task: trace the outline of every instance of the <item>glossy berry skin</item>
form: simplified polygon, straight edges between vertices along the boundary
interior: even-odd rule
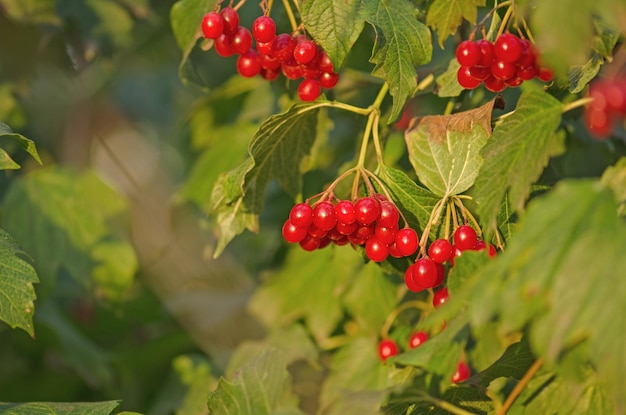
[[[461,225],[455,230],[453,238],[454,238],[454,245],[462,251],[474,249],[478,240],[476,232],[471,226],[467,225]]]
[[[445,270],[442,264],[436,263],[435,263],[437,270],[437,279],[433,287],[437,287],[444,283],[445,277]]]
[[[289,216],[290,221],[296,226],[301,227],[308,228],[313,222],[314,217],[313,209],[309,204],[305,203],[298,203],[292,207]]]
[[[220,13],[223,18],[225,23],[224,28],[224,33],[231,36],[236,33],[239,26],[239,16],[236,10],[231,7],[226,7],[221,10]]]
[[[227,57],[231,56],[235,53],[232,47],[232,40],[230,36],[224,33],[214,40],[214,44],[215,50],[218,55],[222,57]]]
[[[462,251],[457,247],[454,245],[452,245],[452,254],[449,260],[451,265],[454,266],[454,264],[455,258],[456,258],[462,255]]]
[[[281,68],[284,76],[289,79],[294,80],[298,79],[302,77],[302,71],[300,66],[292,57],[286,61],[282,61]]]
[[[314,251],[320,248],[321,244],[321,238],[317,238],[310,235],[306,235],[304,239],[301,241],[299,243],[302,249],[306,251]]]
[[[491,65],[490,70],[493,76],[497,79],[504,81],[511,78],[516,75],[516,68],[514,64],[498,60]]]
[[[347,236],[352,235],[356,230],[358,226],[359,225],[355,222],[354,222],[347,224],[338,220],[336,226],[337,231],[341,234]]]
[[[335,227],[337,221],[335,214],[334,205],[328,201],[324,201],[319,203],[314,207],[313,211],[314,217],[313,221],[313,225],[322,230],[328,231]]]
[[[544,67],[540,67],[537,76],[537,78],[544,82],[549,82],[553,79],[554,75],[551,69]]]
[[[255,39],[259,42],[265,43],[270,42],[276,37],[276,26],[275,22],[271,17],[267,16],[261,16],[256,18],[252,26],[252,33]]]
[[[396,355],[400,352],[398,346],[395,341],[389,339],[385,339],[380,342],[378,346],[378,355],[382,362],[391,357]]]
[[[485,241],[483,240],[479,240],[473,249],[477,251],[487,250],[487,245]],[[491,244],[489,244],[488,249],[488,256],[492,258],[496,256],[497,254],[496,248]]]
[[[253,49],[251,49],[246,52],[238,57],[236,65],[236,68],[239,74],[244,77],[253,77],[259,74],[262,68],[258,53]]]
[[[382,242],[387,245],[395,244],[396,237],[398,230],[396,226],[389,227],[383,226],[377,223],[375,227],[375,233],[376,238]]]
[[[356,216],[355,207],[353,202],[349,200],[340,200],[335,206],[335,212],[337,219],[337,221],[346,224],[352,223],[356,221]]]
[[[319,69],[323,72],[329,73],[333,73],[334,72],[334,68],[332,62],[326,53],[322,51],[320,54],[320,59],[318,65]]]
[[[504,33],[497,38],[494,44],[494,52],[497,59],[504,62],[510,63],[514,63],[521,57],[522,53],[522,45],[519,38],[512,34],[508,33]]]
[[[449,260],[453,252],[452,248],[452,244],[446,239],[437,239],[431,244],[428,250],[428,256],[436,263],[441,264]]]
[[[319,80],[322,87],[326,89],[330,89],[334,88],[337,84],[339,79],[339,75],[335,73],[332,73],[322,72],[320,76],[319,75]]]
[[[355,206],[356,220],[360,223],[365,225],[374,223],[379,216],[380,210],[379,202],[373,198],[369,197],[364,197],[356,201]]]
[[[399,219],[399,212],[396,206],[391,202],[387,200],[382,200],[379,205],[380,209],[379,217],[377,219],[377,225],[388,227],[397,227]]]
[[[481,52],[479,47],[474,41],[466,40],[461,42],[458,46],[456,50],[456,58],[460,65],[465,66],[472,66],[478,64],[481,58]]]
[[[262,55],[270,55],[272,50],[273,41],[267,42],[262,42],[256,41],[256,48],[258,52]]]
[[[421,258],[414,263],[412,272],[413,274],[413,279],[417,285],[426,288],[430,288],[434,287],[437,280],[438,276],[437,268],[435,264],[431,259],[427,258]]]
[[[495,78],[491,73],[484,81],[484,87],[490,91],[495,93],[503,91],[506,87],[506,84],[502,80]]]
[[[388,254],[388,249],[386,244],[374,236],[368,238],[365,245],[365,251],[368,258],[374,262],[382,262],[387,258]]]
[[[466,380],[470,377],[470,371],[469,366],[464,362],[462,361],[458,363],[456,371],[452,377],[451,380],[453,383],[457,383],[462,382]]]
[[[221,35],[224,30],[225,22],[223,18],[219,13],[215,12],[208,12],[203,18],[201,25],[202,31],[205,38],[211,39],[215,39]]]
[[[293,50],[295,46],[295,41],[290,34],[283,33],[277,36],[272,43],[271,53],[273,57],[281,61],[285,61],[292,57]]]
[[[314,101],[320,96],[321,92],[321,86],[319,81],[315,79],[305,79],[300,82],[298,89],[298,95],[301,100],[305,102],[309,102]]]
[[[416,282],[413,277],[413,270],[415,266],[415,264],[410,265],[405,272],[404,276],[405,284],[409,290],[416,293],[421,291],[425,289],[425,288],[416,283]]]
[[[395,242],[398,252],[404,256],[411,256],[416,252],[419,245],[419,241],[418,236],[416,231],[411,228],[403,228],[398,231]]]
[[[252,45],[252,36],[248,29],[240,25],[237,30],[233,36],[231,42],[233,50],[238,54],[243,54],[249,51]]]
[[[463,88],[468,89],[472,89],[476,88],[480,85],[481,81],[475,78],[471,75],[471,67],[465,66],[461,66],[457,72],[457,81]]]
[[[478,45],[481,55],[479,62],[475,65],[483,67],[489,67],[493,63],[495,59],[495,55],[493,49],[493,44],[484,38],[476,42],[477,46]]]
[[[444,287],[438,290],[434,293],[433,300],[433,305],[436,309],[437,308],[441,306],[448,300],[449,296],[448,289]]]
[[[294,225],[288,219],[284,224],[282,229],[282,233],[283,237],[287,242],[292,243],[297,243],[301,241],[308,235],[307,228],[301,228]]]
[[[409,340],[409,347],[411,348],[415,348],[419,346],[425,342],[428,338],[428,334],[426,332],[420,331],[415,333],[414,333]]]
[[[313,41],[307,39],[300,42],[294,47],[293,54],[294,59],[300,64],[305,65],[314,60],[318,52],[318,48]]]

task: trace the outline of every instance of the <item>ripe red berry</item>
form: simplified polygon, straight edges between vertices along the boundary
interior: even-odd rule
[[[221,10],[220,13],[223,18],[225,23],[224,28],[224,33],[233,36],[236,32],[239,25],[239,16],[236,10],[231,7],[226,7]]]
[[[411,228],[403,228],[398,231],[395,242],[398,252],[404,256],[410,256],[414,254],[417,250],[419,243],[417,232]]]
[[[513,63],[517,61],[521,57],[522,53],[522,46],[518,37],[512,34],[508,33],[504,33],[497,38],[494,44],[494,52],[497,59],[504,62]]]
[[[458,363],[456,371],[450,380],[454,383],[458,383],[463,381],[469,378],[470,376],[470,371],[469,366],[464,362],[462,361]]]
[[[553,74],[552,70],[546,67],[540,67],[538,73],[537,78],[544,82],[548,82],[552,80],[554,75]]]
[[[330,202],[324,201],[319,203],[314,207],[313,212],[314,216],[313,220],[313,224],[318,228],[322,230],[328,231],[335,227],[337,221],[335,216],[335,212],[334,205]]]
[[[413,270],[415,266],[415,264],[413,264],[409,266],[405,272],[404,276],[405,284],[410,291],[415,292],[419,292],[425,289],[425,288],[416,283],[413,276]]]
[[[426,332],[420,331],[415,333],[411,336],[411,337],[409,341],[409,347],[411,348],[415,348],[419,346],[425,342],[428,338],[428,334]]]
[[[309,204],[305,203],[299,203],[294,205],[290,211],[289,218],[292,223],[297,226],[307,228],[313,223],[314,214],[313,213],[313,208]]]
[[[261,65],[264,69],[280,72],[281,64],[281,62],[268,55],[260,55],[260,59]]]
[[[237,60],[236,67],[238,73],[244,77],[253,77],[259,74],[262,68],[258,53],[253,49],[249,49],[248,51],[240,55]]]
[[[488,253],[489,257],[495,257],[497,254],[496,248],[491,244],[488,245],[488,247],[487,247],[487,243],[483,240],[478,240],[474,248],[473,249],[477,251],[480,251],[485,250],[488,248]]]
[[[470,77],[481,81],[487,78],[490,74],[491,73],[489,67],[475,66],[471,66],[467,71]]]
[[[355,209],[356,219],[359,223],[364,224],[370,224],[375,222],[378,217],[380,213],[380,209],[379,202],[373,198],[369,197],[363,197],[355,202]]]
[[[214,44],[215,50],[218,55],[223,57],[227,57],[231,56],[235,53],[232,47],[232,40],[230,36],[224,33],[214,40]]]
[[[259,42],[265,43],[270,42],[276,37],[276,25],[274,21],[271,17],[263,15],[255,19],[252,26],[252,33],[255,39]]]
[[[399,219],[399,212],[395,204],[387,200],[384,200],[379,203],[380,211],[379,215],[377,219],[377,224],[387,227],[397,227]]]
[[[318,52],[317,45],[310,40],[306,39],[296,44],[293,51],[293,56],[296,61],[301,64],[305,65],[314,60]]]
[[[302,77],[302,73],[301,66],[292,58],[285,61],[282,61],[281,68],[284,75],[287,79],[295,80]]]
[[[518,66],[516,72],[516,76],[526,81],[533,79],[538,74],[538,70],[534,65],[530,65],[528,66]]]
[[[324,237],[328,234],[328,230],[324,230],[317,227],[313,222],[307,229],[308,235],[316,238],[320,239]]]
[[[454,238],[454,245],[462,251],[474,249],[478,240],[476,232],[471,226],[467,225],[461,225],[455,230],[453,238]]]
[[[607,111],[591,108],[587,108],[583,115],[583,117],[586,127],[593,136],[599,139],[607,138],[611,133],[613,129],[613,124]]]
[[[258,52],[262,55],[270,55],[272,49],[273,41],[267,42],[261,42],[257,41],[256,44],[256,48]]]
[[[490,67],[490,71],[495,78],[500,80],[505,81],[511,78],[516,75],[516,70],[517,70],[516,66],[512,63],[507,62],[499,60],[496,60]]]
[[[250,50],[252,43],[252,36],[247,28],[239,26],[236,32],[232,37],[232,47],[235,52],[239,54],[243,54]]]
[[[321,92],[321,86],[319,81],[315,79],[305,79],[300,82],[298,89],[298,95],[301,100],[305,102],[310,102],[316,100],[320,96]]]
[[[373,235],[372,237],[368,238],[365,245],[365,250],[367,257],[371,260],[375,262],[381,262],[385,260],[388,255],[388,251],[387,244],[381,241]]]
[[[398,231],[397,226],[388,227],[384,226],[379,223],[377,223],[375,227],[375,234],[376,238],[387,245],[395,244],[396,236]]]
[[[312,236],[309,234],[304,237],[299,243],[302,249],[306,251],[313,251],[318,249],[321,245],[321,239],[316,237]]]
[[[384,361],[390,357],[399,354],[399,349],[395,341],[389,339],[385,339],[380,342],[378,346],[378,353],[380,360]]]
[[[493,49],[493,44],[485,39],[483,39],[476,42],[480,50],[481,56],[479,61],[477,65],[483,67],[489,67],[493,63],[495,59],[495,55]]]
[[[491,74],[482,82],[484,82],[484,86],[490,91],[495,93],[503,91],[506,87],[505,83],[501,80],[496,78]]]
[[[434,287],[437,280],[438,276],[437,268],[435,264],[431,259],[427,258],[421,258],[415,262],[412,272],[413,274],[413,279],[417,285],[426,288],[430,288]]]
[[[536,61],[536,52],[532,44],[526,39],[520,39],[520,44],[522,47],[522,52],[519,59],[515,62],[519,67],[526,66],[534,66]]]
[[[436,263],[435,263],[437,270],[437,279],[433,287],[441,286],[440,285],[444,283],[445,277],[445,270],[442,264]]]
[[[452,249],[453,251],[452,255],[449,260],[451,265],[454,266],[454,264],[455,258],[456,258],[462,255],[462,251],[457,247],[454,245],[452,245]]]
[[[320,51],[320,59],[318,65],[319,69],[323,72],[328,73],[332,73],[334,72],[334,68],[332,62],[328,56],[324,51]]]
[[[205,38],[214,39],[218,37],[223,33],[224,29],[225,22],[223,18],[219,13],[215,12],[208,12],[203,18],[201,25],[202,31]]]
[[[352,235],[356,230],[358,226],[358,222],[354,221],[350,223],[345,223],[338,220],[336,226],[337,231],[341,234],[347,236]]]
[[[355,207],[353,202],[349,200],[340,200],[335,206],[335,213],[338,221],[343,223],[348,224],[352,223],[356,221],[356,216]]]
[[[303,228],[295,226],[288,219],[284,224],[282,229],[282,233],[283,237],[287,242],[292,243],[297,243],[303,240],[307,235],[307,228]]]
[[[456,52],[456,58],[460,65],[465,66],[472,66],[478,64],[481,58],[481,52],[479,46],[474,42],[469,40],[465,40],[460,43],[457,47]]]
[[[277,36],[272,43],[271,53],[273,57],[281,61],[285,61],[289,59],[289,58],[293,58],[292,54],[295,46],[295,41],[290,34],[283,33]]]
[[[260,74],[263,78],[264,79],[268,81],[272,81],[276,79],[280,75],[280,71],[278,70],[269,69],[265,68],[262,68]]]
[[[450,259],[452,255],[452,244],[446,239],[437,239],[431,244],[428,250],[428,256],[436,263],[440,264]]]
[[[360,238],[362,238],[367,239],[375,234],[375,224],[361,225],[357,223],[357,228],[354,232],[354,235]]]
[[[335,87],[338,82],[339,78],[339,75],[333,72],[333,73],[322,72],[320,76],[319,75],[319,80],[322,87],[326,89],[331,89]]]
[[[437,308],[441,306],[448,300],[449,296],[448,289],[444,287],[438,290],[434,293],[433,300],[433,305],[436,309]]]
[[[461,66],[457,72],[457,81],[463,88],[468,89],[472,89],[476,88],[480,85],[481,81],[477,79],[472,76],[470,71],[470,67],[466,66]]]

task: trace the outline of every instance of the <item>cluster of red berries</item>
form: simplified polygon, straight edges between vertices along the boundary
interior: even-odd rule
[[[598,79],[591,83],[589,89],[589,95],[594,99],[586,108],[584,114],[585,125],[591,134],[598,138],[605,138],[609,136],[616,120],[623,119],[626,115],[626,76],[622,76],[611,80],[605,79]]]
[[[350,200],[340,200],[335,204],[328,200],[321,200],[313,206],[307,203],[298,203],[291,209],[289,217],[283,225],[282,234],[285,240],[290,243],[299,243],[304,250],[311,251],[322,248],[330,244],[343,245],[350,243],[356,246],[364,246],[367,257],[374,262],[382,262],[390,255],[397,258],[411,256],[416,252],[419,244],[417,232],[411,228],[406,226],[400,229],[399,224],[400,214],[395,204],[382,195],[378,195],[363,197],[354,202]]]
[[[492,257],[496,255],[496,250],[494,246],[490,244],[488,246],[484,240],[479,239],[475,230],[470,225],[461,225],[455,231],[453,235],[453,243],[446,239],[438,239],[432,242],[429,247],[427,256],[419,259],[415,263],[408,267],[405,273],[405,283],[410,291],[417,292],[427,289],[438,287],[444,282],[445,276],[445,270],[442,264],[449,262],[453,267],[455,257],[460,256],[463,251],[472,250],[478,251],[488,249],[488,254]],[[433,305],[437,307],[443,304],[448,298],[448,293],[447,288],[442,288],[436,291],[433,300]]]
[[[334,70],[331,60],[319,46],[302,34],[295,35],[284,33],[276,35],[276,25],[273,19],[266,15],[260,16],[253,22],[252,33],[245,27],[239,25],[239,17],[237,11],[231,7],[225,7],[218,12],[214,11],[205,14],[201,24],[202,32],[206,38],[214,40],[214,47],[217,54],[226,57],[238,54],[236,67],[239,74],[245,77],[252,77],[259,75],[269,81],[276,79],[282,72],[286,78],[293,80],[303,78],[298,87],[299,98],[303,101],[313,101],[319,97],[323,88],[330,89],[337,84],[339,76]],[[253,48],[253,36],[257,47]]]
[[[487,89],[493,92],[500,92],[507,87],[516,87],[527,81],[536,77],[542,81],[549,82],[553,77],[552,71],[548,68],[541,66],[536,58],[538,54],[533,45],[527,39],[522,39],[511,33],[504,33],[498,37],[494,43],[484,39],[476,41],[470,40],[461,41],[456,50],[456,58],[461,66],[457,73],[457,79],[460,85],[467,89],[475,89],[483,82]]]

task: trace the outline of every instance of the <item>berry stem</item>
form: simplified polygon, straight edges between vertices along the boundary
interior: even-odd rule
[[[233,5],[233,9],[236,11],[237,11],[245,4],[246,0],[240,0],[234,7]]]
[[[514,10],[515,5],[514,1],[512,1],[504,16],[503,16],[501,24],[499,30],[498,30],[496,38],[500,36],[504,32],[505,28],[507,28],[510,19],[513,13],[513,8]]]
[[[517,398],[528,384],[532,378],[541,367],[543,363],[543,359],[538,358],[531,366],[520,380],[516,385],[512,391],[507,397],[504,403],[500,409],[497,413],[497,415],[505,415],[511,407]]]
[[[419,399],[426,402],[429,402],[442,409],[454,415],[476,415],[445,400],[434,397],[423,391],[420,390],[415,392],[419,395]]]
[[[447,205],[449,198],[445,197],[439,200],[434,206],[430,216],[428,222],[423,230],[419,245],[420,245],[420,249],[419,256],[424,257],[426,256],[426,247],[431,227],[435,224],[438,223],[442,213],[444,205]]]
[[[468,220],[473,224],[479,238],[482,234],[480,226],[478,222],[469,210],[464,205],[461,200],[458,196],[453,196],[452,199],[461,212],[461,213],[466,224]]]
[[[444,234],[447,240],[449,238],[451,234],[450,229],[450,222],[452,213],[451,208],[449,204],[446,204],[446,208],[445,225],[445,232]]]
[[[430,304],[423,301],[417,300],[411,300],[403,303],[392,311],[387,318],[385,322],[381,328],[380,334],[381,338],[389,338],[389,331],[393,323],[400,313],[406,310],[414,308],[420,310],[427,312],[431,310]]]
[[[584,97],[586,98],[581,98],[572,102],[569,103],[563,106],[562,111],[563,112],[567,112],[574,109],[584,106],[590,103],[595,99],[591,97]]]
[[[289,19],[293,31],[296,31],[298,26],[295,16],[291,7],[291,5],[288,0],[282,0],[285,9]]]
[[[471,34],[470,36],[470,40],[473,40],[475,33],[480,27],[484,27],[485,22],[489,19],[494,12],[500,8],[509,6],[512,4],[512,0],[508,0],[501,3],[497,5],[488,12],[484,17],[476,26],[474,30]]]

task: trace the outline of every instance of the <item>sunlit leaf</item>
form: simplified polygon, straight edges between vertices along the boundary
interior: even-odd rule
[[[0,139],[9,138],[7,139],[16,140],[20,147],[33,157],[41,165],[41,160],[36,148],[36,146],[34,142],[20,134],[13,132],[9,126],[1,122],[0,123]],[[20,167],[17,163],[16,164],[4,150],[1,149],[0,158],[0,169],[5,168],[5,169],[10,168],[14,169]],[[4,166],[14,166],[12,167],[2,167]]]
[[[614,192],[619,203],[618,212],[622,215],[626,213],[626,157],[622,157],[615,165],[606,169],[602,176],[602,182],[611,188]]]
[[[426,24],[438,32],[439,45],[442,49],[444,41],[451,35],[455,33],[464,19],[470,23],[475,24],[477,19],[477,8],[485,5],[485,0],[435,0],[429,5],[428,12],[426,19]]]
[[[61,20],[55,11],[55,3],[48,0],[0,0],[0,6],[2,6],[3,12],[12,19],[27,24],[38,24],[61,25]]]
[[[457,77],[457,73],[460,65],[456,59],[452,59],[449,64],[447,70],[439,76],[437,78],[436,83],[438,87],[436,91],[437,95],[441,97],[455,97],[461,94],[465,89],[459,83]]]
[[[449,115],[436,115],[419,117],[414,120],[405,135],[410,160],[421,182],[431,191],[441,197],[446,197],[464,192],[473,185],[483,161],[480,155],[480,151],[491,135],[491,113],[494,104],[493,100],[476,109]]]
[[[32,265],[22,257],[27,256],[12,237],[2,229],[0,229],[0,319],[13,328],[21,328],[34,337],[34,330],[32,322],[32,318],[34,311],[34,301],[36,297],[32,283],[40,282]]]

